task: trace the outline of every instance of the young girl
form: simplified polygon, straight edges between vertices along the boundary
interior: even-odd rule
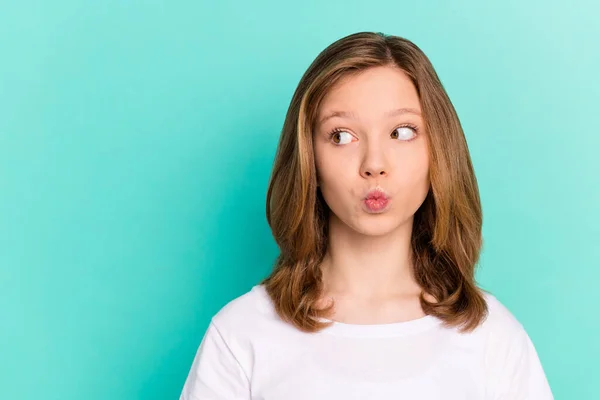
[[[281,135],[267,194],[267,219],[281,251],[271,276],[222,308],[212,320],[195,357],[181,395],[182,400],[266,400],[395,399],[445,400],[526,399],[545,400],[554,399],[534,347],[524,328],[494,296],[476,287],[474,272],[482,243],[482,213],[476,179],[462,128],[454,108],[429,60],[415,44],[400,37],[364,32],[341,38],[319,54],[302,78],[290,104]]]

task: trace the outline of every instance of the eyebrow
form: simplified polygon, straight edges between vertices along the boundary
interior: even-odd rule
[[[322,124],[328,120],[335,117],[358,119],[358,117],[353,113],[345,111],[334,111],[320,119],[319,124]],[[400,108],[385,112],[383,116],[390,117],[410,113],[410,114],[421,115],[419,111],[413,108]]]

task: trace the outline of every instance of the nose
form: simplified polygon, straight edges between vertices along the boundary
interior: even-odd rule
[[[363,176],[367,177],[378,176],[385,176],[387,175],[386,171],[382,168],[368,168],[363,170]]]
[[[361,168],[361,175],[366,178],[370,177],[374,177],[387,176],[389,167],[386,162],[385,153],[384,149],[380,148],[381,146],[375,143],[371,143],[366,150]]]

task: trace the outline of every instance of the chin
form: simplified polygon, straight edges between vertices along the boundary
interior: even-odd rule
[[[402,224],[396,219],[389,216],[385,216],[381,215],[376,218],[366,218],[361,221],[355,225],[350,228],[361,234],[368,236],[384,236],[392,233],[396,231]]]

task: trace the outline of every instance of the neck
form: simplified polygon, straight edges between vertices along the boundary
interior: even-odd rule
[[[411,259],[412,253],[411,247],[412,219],[386,235],[376,236],[364,235],[350,228],[333,214],[329,223],[328,249],[322,264],[325,293],[350,295],[365,298],[377,298],[400,295],[419,293],[420,289],[413,276]]]

